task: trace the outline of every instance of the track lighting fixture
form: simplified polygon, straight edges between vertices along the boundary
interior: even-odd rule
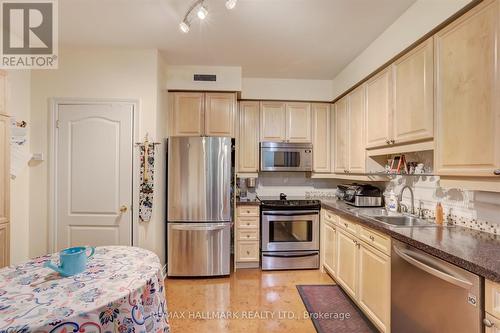
[[[179,25],[179,29],[184,33],[188,33],[190,30],[191,19],[196,8],[196,15],[200,20],[204,20],[208,14],[208,10],[205,4],[205,0],[196,0],[190,7],[186,13],[182,21]],[[231,10],[235,8],[237,0],[226,0],[225,5],[227,9]]]

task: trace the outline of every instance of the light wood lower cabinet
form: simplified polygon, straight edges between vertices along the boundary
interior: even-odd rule
[[[485,333],[500,333],[500,283],[496,283],[486,279],[485,282],[485,318],[486,316],[485,325]]]
[[[5,224],[0,224],[0,268],[4,267],[9,265],[10,252],[9,231],[9,224],[7,223],[3,223]]]
[[[357,279],[358,255],[357,242],[353,236],[348,234],[341,230],[338,230],[337,237],[337,271],[336,280],[352,298],[356,298],[357,292]]]
[[[258,206],[249,206],[241,205],[236,208],[236,216],[234,244],[235,252],[235,269],[240,268],[252,268],[259,267],[260,259],[260,211]]]
[[[390,237],[381,234],[352,221],[337,216],[325,209],[322,213],[322,240],[321,244],[322,266],[354,301],[379,330],[385,333],[390,332],[390,295],[391,273],[390,248]]]
[[[497,318],[493,316],[488,313],[486,313],[485,318],[488,324],[489,325],[485,325],[485,333],[500,333],[500,319]]]
[[[336,260],[337,262],[336,253],[337,241],[336,230],[333,224],[327,222],[323,222],[323,229],[324,241],[323,252],[324,250],[323,257],[324,258],[323,265],[324,267],[331,275],[336,276]]]
[[[260,103],[255,101],[241,101],[239,107],[239,123],[238,140],[236,144],[238,160],[237,167],[237,172],[244,173],[246,172],[251,173],[256,173],[259,169],[259,123]]]
[[[390,292],[391,264],[390,257],[360,242],[358,246],[358,287],[357,291],[358,303],[362,309],[381,331],[385,332],[389,332],[390,314]]]

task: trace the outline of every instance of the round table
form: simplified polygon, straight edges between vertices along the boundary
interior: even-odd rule
[[[88,262],[86,271],[77,275],[65,278],[42,265],[49,260],[58,261],[58,254],[42,256],[17,266],[0,269],[0,332],[69,332],[121,332],[169,332],[164,286],[159,259],[154,253],[137,247],[110,246],[96,248],[95,254]]]

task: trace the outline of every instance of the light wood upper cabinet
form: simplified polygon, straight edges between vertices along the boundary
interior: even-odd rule
[[[214,93],[192,92],[174,92],[169,94],[170,102],[169,118],[170,124],[170,136],[217,136],[234,137],[235,110],[236,108],[236,97],[235,93]]]
[[[260,116],[261,126],[260,124],[261,141],[286,141],[286,104],[281,102],[261,102],[260,112]]]
[[[358,260],[356,240],[352,236],[337,229],[337,274],[336,279],[344,288],[344,289],[351,297],[355,298],[357,294],[357,280]]]
[[[325,103],[313,103],[311,107],[312,108],[313,138],[313,172],[320,173],[330,173],[330,153],[331,149],[330,144],[330,105]]]
[[[387,68],[366,82],[366,147],[370,148],[383,146],[389,144],[392,136],[390,122],[391,124],[392,110],[392,77],[390,68]]]
[[[204,119],[203,114],[205,97],[204,93],[190,92],[178,92],[170,94],[173,101],[170,112],[170,130],[171,136],[201,136],[204,132]]]
[[[238,162],[237,166],[238,172],[252,172],[250,173],[258,172],[259,168],[259,123],[260,103],[253,101],[240,101],[239,120],[239,132],[237,145],[238,151]]]
[[[325,232],[324,239],[324,266],[332,275],[336,276],[336,246],[337,248],[336,239],[337,237],[335,228],[331,225],[325,222],[324,227],[324,234]]]
[[[310,103],[286,103],[286,138],[287,142],[311,142],[311,107]]]
[[[334,115],[335,119],[334,124],[334,134],[335,138],[334,159],[333,163],[334,167],[334,172],[339,173],[344,173],[348,168],[348,102],[348,98],[344,97],[338,101],[335,105]]]
[[[496,169],[500,174],[500,128],[499,57],[500,16],[499,0],[485,0],[454,22],[436,34],[435,39],[436,89],[436,140],[435,163],[436,170],[438,175],[494,176]]]
[[[364,173],[365,171],[366,158],[365,153],[365,126],[364,122],[365,118],[365,86],[362,85],[349,94],[348,113],[349,120],[348,129],[348,136],[349,140],[348,145],[348,166],[347,168],[349,172],[358,173]]]
[[[311,142],[312,138],[311,133],[311,108],[310,103],[298,103],[273,102],[265,101],[261,103],[261,114],[260,118],[261,124],[261,141],[296,142]]]
[[[397,143],[401,143],[419,140],[432,139],[434,134],[434,108],[433,104],[434,80],[433,39],[432,37],[396,61],[392,66],[394,78],[393,96],[394,100],[393,127],[393,140]]]
[[[10,136],[9,134],[10,118],[7,116],[0,116],[0,223],[5,223],[9,221],[10,203],[9,197],[10,189],[10,176],[9,178],[10,170],[10,149],[9,140]]]
[[[391,302],[390,297],[391,269],[390,257],[369,247],[363,243],[359,244],[359,263],[358,270],[359,274],[358,293],[358,302],[363,311],[367,314],[382,332],[388,332],[390,329],[390,306]]]
[[[234,125],[236,102],[236,95],[233,93],[205,93],[205,113],[204,117],[205,121],[205,136],[217,136],[234,137]]]

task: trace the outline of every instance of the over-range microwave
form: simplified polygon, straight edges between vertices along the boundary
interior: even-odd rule
[[[312,144],[306,143],[296,143],[274,142],[262,142],[260,145],[260,171],[297,171],[308,172],[312,171],[312,151],[313,147]]]

